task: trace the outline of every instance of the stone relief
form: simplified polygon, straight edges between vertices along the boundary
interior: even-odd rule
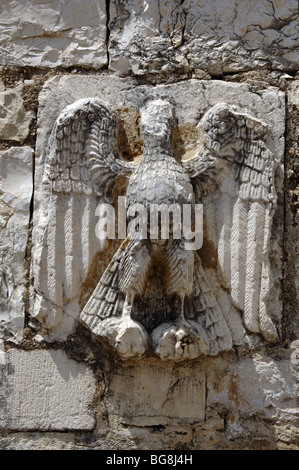
[[[179,161],[174,152],[173,132],[176,124],[175,104],[165,99],[148,99],[141,110],[141,127],[144,143],[144,152],[140,161],[125,161],[119,152],[117,112],[112,105],[97,98],[83,98],[65,108],[57,119],[50,137],[43,177],[43,200],[37,227],[37,241],[34,270],[35,276],[34,316],[45,332],[52,331],[74,314],[78,289],[81,293],[79,301],[80,312],[79,319],[96,337],[107,340],[123,358],[140,357],[150,351],[164,360],[192,359],[204,355],[214,355],[245,343],[248,333],[260,334],[266,341],[276,342],[277,332],[267,307],[271,284],[269,253],[272,220],[277,200],[274,184],[275,158],[267,145],[268,125],[241,109],[223,102],[213,105],[198,122],[198,144],[191,159]],[[99,238],[96,229],[99,219],[99,205],[104,203],[115,208],[117,215],[114,221],[119,232],[119,195],[126,201],[126,222],[129,226],[134,219],[136,204],[145,207],[145,220],[148,225],[150,206],[175,205],[181,210],[188,204],[193,212],[199,204],[203,207],[203,239],[212,240],[211,269],[207,269],[202,260],[200,247],[188,248],[188,237],[175,235],[175,219],[171,219],[169,237],[152,236],[149,225],[142,237],[137,230],[124,237]],[[163,230],[160,222],[158,236]]]

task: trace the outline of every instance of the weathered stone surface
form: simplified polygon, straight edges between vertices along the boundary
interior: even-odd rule
[[[205,1],[201,0],[95,0],[81,1],[3,0],[0,7],[0,64],[19,67],[1,67],[0,98],[0,139],[23,143],[30,127],[30,146],[34,138],[33,114],[23,108],[36,110],[37,93],[44,78],[42,66],[49,76],[58,75],[47,82],[39,97],[34,206],[29,207],[32,190],[32,149],[11,149],[0,156],[0,448],[16,450],[93,449],[97,450],[168,449],[299,450],[298,367],[299,320],[298,155],[299,90],[298,79],[298,4],[296,0],[222,0]],[[270,261],[272,281],[268,305],[278,336],[277,344],[267,344],[262,337],[251,333],[244,337],[242,314],[229,315],[227,295],[218,291],[217,299],[234,334],[232,351],[175,363],[180,350],[160,348],[160,356],[121,361],[104,342],[97,342],[91,332],[81,326],[74,332],[83,305],[93,292],[94,284],[114,255],[114,247],[109,247],[99,256],[102,245],[95,246],[90,276],[76,284],[71,298],[63,298],[61,316],[55,317],[56,304],[47,301],[47,270],[40,263],[40,248],[47,244],[37,227],[47,223],[50,229],[64,225],[62,214],[74,230],[65,230],[66,239],[79,254],[77,237],[83,208],[88,198],[74,199],[73,212],[61,210],[51,219],[42,219],[42,209],[50,202],[49,193],[40,190],[47,179],[45,167],[49,137],[57,118],[65,107],[87,97],[98,97],[114,106],[119,119],[118,152],[131,161],[139,162],[147,146],[141,124],[145,103],[162,98],[173,105],[178,122],[174,129],[174,147],[177,158],[185,160],[193,156],[200,137],[197,125],[212,107],[223,101],[269,126],[268,146],[277,161],[275,186],[278,198],[271,235]],[[52,279],[62,286],[77,279],[70,250],[67,257],[68,275],[63,270],[65,245],[54,237],[56,264],[52,264]],[[133,345],[136,339],[131,323],[116,321],[114,327],[92,326],[91,331],[105,333],[112,345],[116,338]],[[219,279],[215,267],[219,256],[211,236],[199,251],[203,265],[215,286]],[[174,340],[174,324],[164,325],[156,331],[158,342],[164,334]],[[29,212],[34,209],[33,247],[27,240]],[[62,350],[49,350],[44,340],[62,345],[77,361],[69,359]],[[31,302],[28,306],[28,271],[30,254],[32,258],[31,273]],[[91,75],[88,68],[108,67],[107,74]],[[225,208],[228,199],[224,198],[210,226],[216,226],[221,208]],[[77,66],[72,75],[61,76],[61,67]],[[27,308],[26,322],[31,317],[23,338],[24,300]],[[201,81],[188,78],[209,78],[208,73],[222,80]],[[162,83],[156,86],[140,86],[140,83]],[[124,183],[120,178],[116,189],[121,190]],[[25,87],[16,81],[23,78]]]
[[[283,135],[285,123],[284,106],[284,93],[275,88],[270,86],[257,92],[252,91],[247,83],[232,83],[214,80],[200,80],[194,79],[182,81],[171,85],[145,86],[137,86],[133,78],[119,78],[115,76],[90,74],[77,76],[69,75],[53,77],[46,82],[39,96],[38,137],[38,158],[42,152],[42,145],[47,143],[54,123],[58,116],[65,107],[79,99],[97,96],[117,107],[123,118],[134,110],[137,119],[136,113],[144,104],[148,98],[157,99],[166,96],[176,104],[176,116],[178,120],[178,125],[186,124],[186,127],[180,130],[185,131],[184,140],[184,147],[179,156],[183,158],[188,158],[192,157],[192,150],[188,155],[184,153],[195,145],[197,136],[194,130],[195,125],[207,110],[221,100],[249,111],[260,119],[267,118],[271,134],[273,140],[271,149],[280,154],[284,151],[284,139]],[[138,127],[136,127],[135,139],[141,138],[137,134]],[[130,126],[135,125],[132,120]]]
[[[60,350],[51,351],[39,350],[27,352],[19,350],[11,350],[5,354],[5,363],[1,365],[1,378],[0,395],[1,399],[0,422],[0,429],[21,430],[81,430],[92,429],[94,425],[94,416],[90,409],[95,389],[95,381],[92,373],[87,366],[68,359],[65,353]]]
[[[296,0],[285,2],[276,0],[272,2],[252,0],[246,3],[238,0],[230,1],[199,2],[194,0],[170,1],[147,0],[143,1],[131,0],[127,2],[114,0],[110,4],[110,12],[106,11],[106,2],[102,0],[87,0],[83,7],[81,2],[59,2],[55,0],[45,3],[41,1],[21,3],[7,0],[1,4],[1,65],[60,66],[72,66],[77,65],[99,67],[107,64],[107,23],[109,18],[109,45],[110,69],[122,74],[154,72],[195,71],[202,68],[213,74],[271,66],[278,69],[295,70],[298,65],[298,25]]]
[[[77,448],[81,450],[86,447],[80,445],[76,446],[76,433],[71,433],[63,432],[59,433],[54,431],[52,432],[20,432],[16,431],[16,432],[11,431],[9,434],[0,435],[0,450],[28,450],[32,451],[39,450],[73,450]]]
[[[75,243],[72,225],[76,219],[76,233],[84,231],[86,227],[92,227],[91,220],[79,230],[79,225],[85,217],[80,211],[85,207],[89,206],[89,216],[94,217],[90,207],[96,207],[96,203],[91,203],[90,194],[76,195],[76,203],[68,199],[68,212],[57,187],[52,196],[51,183],[43,186],[44,166],[45,161],[50,162],[49,171],[57,164],[55,155],[47,160],[48,139],[58,116],[67,105],[76,101],[76,104],[66,109],[60,116],[58,126],[70,121],[81,105],[87,106],[87,101],[77,101],[78,99],[99,96],[104,97],[118,109],[123,109],[122,117],[125,121],[125,110],[129,109],[129,123],[134,109],[136,117],[148,99],[166,98],[173,103],[177,120],[176,135],[178,156],[184,159],[194,156],[198,148],[199,132],[197,125],[204,113],[216,104],[224,100],[228,104],[237,105],[245,117],[248,113],[267,124],[269,131],[268,145],[273,154],[278,166],[277,190],[281,192],[282,182],[282,158],[284,147],[284,94],[272,87],[261,90],[257,93],[250,91],[247,84],[232,84],[224,82],[192,80],[172,85],[156,86],[134,86],[133,80],[114,77],[89,75],[80,77],[70,76],[57,77],[48,81],[40,95],[40,105],[37,154],[35,204],[33,243],[33,270],[35,289],[32,296],[32,316],[37,320],[44,334],[49,335],[48,339],[63,338],[74,329],[82,306],[82,295],[91,296],[99,278],[96,270],[112,255],[103,251],[100,256],[94,256],[103,249],[99,241],[89,245],[90,252],[82,248],[72,251],[71,246]],[[281,302],[279,298],[281,277],[282,247],[282,220],[278,217],[276,221],[276,229],[271,247],[273,282],[271,286],[270,307],[271,316],[279,331],[281,315]],[[229,302],[224,293],[218,293],[217,297],[233,335],[233,344],[242,344],[244,337],[244,332],[239,314],[233,310],[229,311]],[[200,253],[204,268],[209,274],[211,283],[215,283],[215,274],[209,246],[204,246]],[[127,149],[134,154],[137,147],[141,149],[140,140],[145,138],[144,130],[138,132],[138,124],[135,124],[137,142],[127,142]],[[205,200],[206,218],[211,217],[211,234],[216,226],[215,210],[211,201]],[[86,256],[98,264],[92,264],[93,273],[88,275],[85,284],[81,272],[82,265],[91,266]],[[155,342],[159,343],[161,338],[174,334],[164,328],[155,335]],[[48,235],[52,230],[53,236],[47,243],[40,244],[40,240],[47,240],[43,236],[44,224],[48,224]],[[122,337],[121,344],[125,344],[122,328],[115,322],[113,333]],[[47,216],[48,208],[52,206],[62,220],[58,224],[55,216]],[[175,352],[170,353],[156,349],[164,359],[175,358]],[[62,295],[61,285],[65,290],[70,282],[72,295]],[[123,329],[133,331],[134,321],[132,325]],[[250,344],[255,341],[250,337],[246,339]],[[50,146],[51,152],[55,151],[55,145]],[[50,290],[54,287],[53,296],[49,295]],[[69,146],[75,145],[75,136],[72,142]],[[216,246],[217,242],[213,240],[212,245]],[[55,242],[53,249],[48,248]],[[105,145],[111,145],[107,139]],[[68,248],[64,245],[68,239]],[[42,255],[49,250],[49,255]],[[62,132],[61,136],[70,134]],[[111,333],[112,341],[116,340]],[[70,256],[65,256],[68,250]],[[121,138],[125,140],[124,133]]]
[[[111,377],[105,404],[108,411],[110,424],[114,428],[120,423],[129,425],[144,426],[170,425],[177,423],[197,422],[205,419],[205,400],[206,388],[204,372],[200,366],[186,367],[176,367],[169,364],[160,366],[156,363],[145,363],[141,366],[137,364],[116,369]]]
[[[288,100],[290,104],[297,106],[299,106],[299,85],[298,81],[293,82],[288,89]]]
[[[30,205],[33,187],[33,150],[28,147],[19,148],[15,147],[0,153],[0,212],[1,233],[0,252],[1,264],[0,291],[0,337],[21,339],[24,320],[25,260],[25,254],[28,235],[28,227],[30,215]]]
[[[299,164],[298,159],[299,149],[299,128],[298,124],[299,114],[299,82],[297,81],[289,86],[287,97],[287,110],[288,114],[287,133],[286,158],[286,215],[287,229],[285,237],[286,257],[285,301],[286,307],[287,319],[285,326],[287,331],[295,329],[296,338],[291,337],[295,340],[299,338],[299,240],[298,236],[299,230]]]
[[[94,387],[94,380],[89,368],[66,358],[62,351],[30,351],[10,350],[1,364],[2,384],[0,395],[3,405],[0,413],[1,429],[9,429],[11,433],[0,433],[0,449],[96,449],[100,450],[159,449],[294,449],[298,448],[298,368],[290,363],[290,351],[284,351],[284,359],[274,359],[269,356],[257,355],[252,359],[227,354],[216,358],[175,365],[154,360],[121,364],[110,363],[105,375],[105,386],[101,394],[101,411],[99,405],[95,409],[98,414],[97,427],[87,425],[93,415],[90,408]],[[30,398],[30,385],[34,382],[35,387]],[[18,414],[14,419],[11,411],[15,409]],[[71,433],[81,429],[80,435]],[[6,426],[2,428],[4,415]],[[7,397],[3,402],[4,389]],[[25,421],[31,425],[25,427]]]
[[[11,88],[0,90],[0,139],[7,140],[11,140],[21,142],[28,136],[30,123],[34,117],[34,111],[25,111],[22,97],[23,85],[19,83],[15,88]]]
[[[207,374],[207,406],[214,410],[219,409],[223,406],[230,410],[236,416],[239,414],[250,416],[255,414],[261,417],[286,419],[296,422],[298,418],[299,411],[297,402],[298,390],[298,366],[292,363],[290,358],[278,361],[271,358],[259,355],[253,358],[241,359],[238,363],[223,367],[223,373],[220,369],[220,360]]]
[[[33,2],[29,0],[22,2],[6,0],[1,2],[0,17],[0,38],[1,65],[43,66],[47,67],[81,65],[97,67],[103,66],[107,62],[106,43],[106,13],[105,0],[88,0],[83,2],[62,2],[57,0],[46,2],[40,0]]]
[[[245,3],[240,0],[217,0],[210,2],[190,0],[181,1],[135,0],[125,1],[112,0],[110,11],[110,41],[109,50],[111,69],[124,75],[132,71],[135,75],[151,72],[161,72],[170,73],[176,70],[191,71],[203,69],[214,75],[229,72],[268,67],[295,71],[298,66],[298,6],[296,0],[285,2],[276,0],[272,2],[253,0]]]

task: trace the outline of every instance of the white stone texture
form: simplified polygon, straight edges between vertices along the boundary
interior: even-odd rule
[[[109,55],[110,69],[121,74],[133,73],[140,74],[163,71],[167,73],[180,69],[187,72],[202,68],[213,74],[238,71],[270,66],[277,69],[294,70],[298,67],[298,29],[297,4],[296,0],[283,1],[251,0],[247,2],[240,0],[214,0],[210,2],[191,0],[179,1],[159,0],[111,0],[108,16],[105,0],[71,1],[64,0],[38,1],[33,2],[28,0],[24,2],[5,0],[1,2],[0,17],[0,48],[2,65],[21,65],[55,67],[77,65],[99,67],[107,64]],[[109,54],[107,54],[107,24],[109,18]]]
[[[75,0],[51,0],[47,1],[39,0],[35,1],[27,0],[22,2],[18,1],[3,0],[0,7],[0,65],[40,66],[49,67],[80,65],[98,67],[107,64],[106,39],[106,15],[105,0],[84,0],[84,2]]]
[[[250,86],[245,83],[232,83],[214,80],[202,80],[192,79],[169,85],[147,86],[137,86],[134,80],[130,78],[121,78],[114,76],[89,74],[77,76],[69,74],[50,78],[45,84],[39,96],[38,131],[38,158],[42,153],[43,146],[47,143],[54,123],[58,116],[65,107],[79,99],[98,96],[103,100],[117,107],[129,107],[141,109],[148,98],[154,99],[163,97],[172,100],[175,104],[175,112],[179,125],[185,123],[195,125],[207,110],[214,105],[222,101],[237,106],[243,110],[246,110],[259,119],[266,121],[270,128],[271,138],[269,143],[273,151],[282,158],[284,150],[284,128],[285,124],[284,105],[284,93],[274,87],[270,86],[255,93],[250,90]]]
[[[22,335],[22,331],[24,320],[24,268],[25,254],[28,235],[28,227],[30,215],[30,202],[32,197],[33,183],[33,150],[28,147],[14,147],[0,153],[0,220],[1,232],[0,255],[1,262],[0,267],[0,337],[20,339]]]
[[[181,422],[193,422],[205,420],[205,375],[203,369],[197,363],[190,367],[178,367],[167,364],[148,363],[138,364],[121,367],[114,371],[109,384],[108,392],[105,399],[105,405],[108,412],[111,426],[115,427],[120,423],[139,426],[149,426],[173,424]]]
[[[4,86],[0,91],[0,139],[7,140],[11,140],[21,142],[28,136],[30,123],[35,116],[33,111],[27,111],[24,109],[24,105],[22,97],[23,85],[19,84],[15,87],[4,90]]]
[[[170,1],[166,0],[132,0],[126,1],[112,0],[110,10],[110,41],[109,45],[110,69],[122,74],[130,73],[141,74],[149,72],[173,72],[180,68],[184,71],[203,69],[215,74],[267,67],[289,70],[296,70],[298,66],[298,5],[296,0],[283,1],[253,0],[245,2],[241,0],[215,0],[207,2],[203,0]]]
[[[241,414],[250,416],[255,415],[268,418],[278,418],[285,419],[296,422],[299,415],[298,400],[298,386],[299,382],[298,371],[298,364],[292,364],[291,358],[280,360],[274,360],[273,358],[264,356],[255,356],[257,357],[243,359],[220,370],[220,362],[218,362],[215,369],[211,368],[207,375],[207,405],[213,409],[221,408],[221,406],[225,406],[236,414]],[[289,356],[291,356],[291,350],[289,350]]]
[[[94,425],[94,417],[91,406],[95,389],[95,382],[92,371],[85,365],[69,359],[63,351],[59,350],[52,351],[42,350],[27,351],[11,350],[6,353],[5,364],[1,365],[0,395],[1,399],[0,420],[0,428],[8,430],[53,430],[57,431],[72,430],[91,430]]]
[[[295,287],[295,291],[297,294],[297,299],[291,299],[295,301],[292,305],[294,310],[295,324],[297,339],[299,336],[299,311],[296,305],[299,305],[299,239],[298,235],[299,231],[299,218],[298,201],[297,203],[297,211],[292,212],[292,208],[289,209],[289,218],[291,225],[288,234],[290,246],[292,246],[292,250],[288,254],[290,263],[294,265],[294,273],[295,275],[293,279]],[[298,137],[299,133],[298,129],[298,125],[295,120],[293,129],[294,137],[293,135],[294,147],[294,163],[287,173],[287,177],[291,178],[298,177],[299,170],[298,151],[299,141]],[[298,81],[292,83],[288,89],[287,95],[288,103],[292,106],[299,108],[299,84]],[[298,193],[299,191],[297,183],[297,187],[290,187],[289,192],[289,196],[293,198],[294,201],[298,200]]]

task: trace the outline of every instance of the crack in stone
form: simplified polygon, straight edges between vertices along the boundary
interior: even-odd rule
[[[110,0],[105,0],[106,12],[106,36],[105,41],[107,52],[107,67],[109,70],[110,64],[110,54],[109,50],[110,34]]]
[[[69,0],[66,0],[66,1],[62,9],[60,14],[59,15],[58,19],[56,21],[52,31],[54,31],[55,28],[59,22],[61,18],[63,13],[69,2]]]

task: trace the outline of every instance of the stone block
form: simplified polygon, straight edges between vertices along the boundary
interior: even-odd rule
[[[63,351],[59,350],[48,351],[42,350],[25,351],[12,349],[5,354],[5,360],[1,365],[0,398],[1,402],[0,417],[0,429],[13,430],[49,430],[53,431],[76,430],[91,430],[94,425],[94,416],[91,410],[91,406],[95,389],[95,382],[92,371],[85,365],[69,359]]]
[[[172,424],[179,422],[193,422],[205,420],[205,374],[201,367],[195,365],[188,367],[181,366],[159,365],[155,363],[144,363],[137,365],[119,367],[111,376],[106,401],[106,406],[109,411],[111,425],[115,427],[119,423],[138,426],[152,426]]]
[[[33,187],[33,150],[28,147],[14,147],[0,153],[0,216],[1,230],[0,253],[1,264],[0,271],[0,337],[18,340],[22,338],[24,318],[25,269],[25,260],[30,214],[30,205]]]
[[[285,247],[286,258],[285,273],[285,309],[288,320],[286,324],[289,331],[295,330],[295,339],[299,339],[299,241],[298,237],[299,229],[299,182],[298,178],[299,172],[298,150],[299,144],[299,128],[298,124],[299,114],[299,80],[294,80],[288,88],[287,95],[287,113],[288,117],[287,130],[287,140],[285,164],[286,179],[285,184],[286,190],[285,194],[286,220]]]

